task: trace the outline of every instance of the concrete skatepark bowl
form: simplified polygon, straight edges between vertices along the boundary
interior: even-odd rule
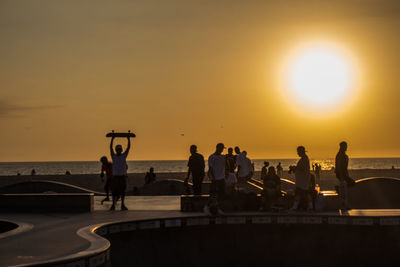
[[[119,212],[108,212],[110,203],[100,204],[104,196],[94,196],[94,208],[92,212],[32,213],[25,211],[13,213],[1,213],[4,221],[21,221],[28,225],[0,234],[0,251],[8,251],[0,255],[0,265],[9,266],[114,266],[282,266],[399,266],[398,253],[400,246],[400,201],[397,194],[400,180],[391,178],[373,178],[360,181],[350,189],[351,201],[355,208],[348,212],[339,212],[335,210],[320,213],[226,212],[223,216],[209,217],[197,212],[180,212],[179,196],[127,196],[129,211]],[[53,195],[59,197],[66,193],[47,193],[43,197]],[[373,204],[361,206],[365,201]],[[25,193],[20,194],[33,195],[38,193]],[[49,206],[42,206],[47,210]]]
[[[397,254],[400,248],[400,230],[398,226],[378,225],[370,218],[359,221],[348,219],[336,221],[327,217],[298,216],[281,216],[253,216],[209,218],[205,217],[147,221],[129,225],[133,230],[127,230],[126,226],[115,224],[108,227],[112,233],[102,233],[111,243],[111,266],[115,267],[126,266],[392,266],[397,265]]]

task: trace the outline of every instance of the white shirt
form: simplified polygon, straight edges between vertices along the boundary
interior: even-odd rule
[[[240,167],[238,174],[239,174],[239,177],[245,177],[249,175],[252,170],[252,167],[250,159],[245,156],[245,155],[241,153],[238,155],[237,162],[237,166]]]
[[[119,155],[115,154],[113,155],[112,156],[112,172],[113,176],[126,176],[127,174],[127,161],[126,163],[127,154],[123,154]]]
[[[225,167],[226,159],[225,155],[220,155],[212,154],[208,159],[208,166],[213,169],[213,173],[215,180],[220,180],[225,179]]]

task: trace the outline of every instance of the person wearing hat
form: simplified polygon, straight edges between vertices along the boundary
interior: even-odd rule
[[[127,180],[127,157],[131,146],[130,141],[130,137],[127,137],[128,141],[128,145],[124,153],[122,146],[118,144],[115,147],[115,153],[113,147],[113,142],[115,137],[112,137],[110,144],[110,152],[113,164],[112,165],[112,172],[113,178],[112,176],[111,184],[113,203],[110,210],[115,210],[115,206],[118,198],[121,197],[121,210],[127,210],[124,200],[125,200],[125,195]]]
[[[297,149],[297,153],[300,158],[296,165],[295,172],[295,182],[296,186],[295,191],[295,198],[293,206],[290,210],[294,211],[297,210],[299,205],[302,200],[307,200],[308,204],[307,210],[311,211],[313,208],[312,202],[309,190],[310,184],[310,163],[304,146],[298,146]]]
[[[350,209],[348,203],[347,189],[348,185],[353,185],[354,181],[349,177],[348,168],[349,157],[346,153],[347,149],[347,142],[344,141],[339,144],[340,147],[335,159],[335,172],[336,176],[339,181],[339,189],[338,191],[341,202],[341,209],[344,210],[348,210]]]

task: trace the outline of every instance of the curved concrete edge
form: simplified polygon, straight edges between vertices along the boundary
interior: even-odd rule
[[[6,219],[0,217],[0,220],[3,221],[9,222],[17,225],[17,228],[14,229],[0,234],[0,239],[6,238],[7,237],[12,236],[23,233],[24,232],[29,231],[34,228],[33,224],[17,221]]]
[[[369,177],[365,178],[362,178],[354,181],[357,183],[363,182],[371,180],[378,180],[380,179],[385,180],[389,180],[400,181],[400,178],[390,177]]]
[[[85,250],[62,257],[49,260],[29,263],[28,264],[16,265],[13,267],[38,266],[46,266],[63,265],[82,267],[88,266],[92,267],[101,266],[105,266],[110,259],[110,242],[106,239],[95,233],[96,230],[104,225],[104,223],[101,224],[91,225],[79,229],[76,234],[86,240],[90,243],[89,247]]]
[[[293,224],[314,225],[318,224],[333,225],[374,226],[400,226],[400,216],[388,216],[384,217],[374,216],[347,216],[339,215],[298,213],[290,214],[250,214],[228,214],[221,216],[212,216],[200,215],[180,217],[171,217],[163,218],[123,220],[114,221],[87,226],[79,229],[76,233],[90,243],[89,247],[85,250],[62,257],[46,261],[36,262],[28,264],[16,265],[13,267],[38,266],[48,266],[61,265],[84,267],[88,266],[92,267],[101,266],[105,266],[110,260],[110,242],[104,236],[111,234],[138,230],[157,229],[175,227],[184,227],[214,225],[227,224]]]
[[[400,225],[400,216],[355,216],[320,214],[322,215],[308,214],[302,214],[245,214],[217,216],[216,217],[203,215],[180,217],[157,218],[140,220],[132,220],[113,222],[104,224],[96,229],[96,234],[103,236],[116,233],[150,229],[157,229],[175,227],[186,227],[203,225],[234,224],[299,224],[306,225],[310,224],[339,225],[366,226],[396,226]]]
[[[96,195],[101,195],[99,196],[106,195],[105,193],[92,190],[82,187],[66,183],[57,181],[49,180],[33,180],[31,181],[26,181],[12,184],[1,187],[1,189],[6,188],[10,186],[14,186],[18,184],[40,183],[44,183],[55,184],[67,187],[73,188],[77,190],[84,191],[81,193],[93,193]]]

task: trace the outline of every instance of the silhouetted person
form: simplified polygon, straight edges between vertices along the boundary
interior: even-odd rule
[[[253,167],[251,161],[247,156],[247,152],[245,151],[243,151],[238,157],[236,163],[238,167],[237,176],[238,174],[238,183],[242,185],[247,183],[247,179],[248,181],[253,175]]]
[[[234,156],[236,165],[237,167],[237,163],[238,159],[243,157],[243,153],[241,152],[239,147],[237,146],[234,148],[235,154]]]
[[[270,209],[272,205],[276,203],[276,201],[280,198],[281,194],[281,182],[279,177],[276,173],[275,169],[272,165],[268,168],[268,172],[267,174],[263,179],[263,204],[264,208],[269,209]]]
[[[320,184],[320,179],[321,165],[317,163],[315,165],[315,173],[316,183],[319,184]]]
[[[347,149],[347,143],[343,141],[339,145],[340,147],[335,159],[335,169],[336,177],[338,178],[339,182],[339,188],[338,192],[341,200],[341,208],[345,210],[346,210],[350,209],[348,205],[347,186],[349,185],[353,185],[354,182],[349,176],[348,170],[348,166],[349,158],[346,153]]]
[[[18,171],[17,176],[21,176],[21,173],[19,172]]]
[[[281,162],[279,162],[276,168],[277,174],[280,178],[281,177],[283,176],[283,169],[281,165]]]
[[[295,174],[295,180],[296,184],[295,193],[295,198],[293,206],[290,210],[294,211],[298,209],[300,202],[306,200],[308,204],[307,210],[312,211],[313,207],[310,192],[310,164],[308,156],[306,155],[306,151],[304,146],[298,146],[297,149],[297,153],[300,158],[294,170]]]
[[[228,154],[226,154],[226,170],[225,172],[226,176],[226,180],[227,188],[230,193],[232,193],[236,191],[237,182],[237,178],[235,174],[236,164],[235,156],[233,154],[233,148],[229,147],[231,148],[228,148]]]
[[[192,174],[193,188],[194,194],[197,195],[201,195],[202,193],[202,184],[205,174],[205,163],[203,155],[197,153],[197,147],[196,145],[192,145],[190,146],[190,150],[191,156],[189,157],[188,164],[188,170],[187,177],[185,181],[186,185],[190,177],[190,174]]]
[[[261,170],[261,172],[260,179],[263,180],[264,180],[267,175],[269,163],[270,162],[264,161],[264,165]]]
[[[36,171],[37,170],[33,169],[31,171],[31,176],[35,176],[36,175]]]
[[[209,207],[217,201],[214,200],[220,201],[225,195],[225,172],[226,156],[221,154],[225,148],[223,143],[218,143],[216,146],[216,152],[209,156],[208,161],[209,170],[208,171],[209,178],[211,179],[211,193],[210,191],[211,196],[209,204],[205,208],[205,213],[210,213]]]
[[[110,210],[115,210],[115,205],[119,196],[121,199],[121,210],[127,210],[124,200],[125,200],[125,195],[127,180],[127,158],[131,145],[129,136],[128,138],[128,144],[126,149],[124,153],[121,145],[116,145],[114,154],[113,144],[114,138],[112,136],[110,144],[110,151],[112,159],[112,173],[113,175],[111,185],[112,191],[113,203]]]
[[[102,163],[100,176],[102,180],[103,183],[104,181],[104,173],[106,177],[106,178],[104,186],[104,190],[106,194],[106,198],[105,198],[101,201],[102,205],[104,201],[109,201],[109,195],[111,188],[112,176],[112,163],[108,161],[107,157],[106,156],[102,156],[104,157],[101,157],[100,162]]]
[[[67,170],[65,174],[66,175],[71,175],[70,171]]]
[[[150,184],[156,181],[156,174],[154,173],[154,169],[152,166],[149,170],[149,172],[146,172],[145,179],[145,184]]]

